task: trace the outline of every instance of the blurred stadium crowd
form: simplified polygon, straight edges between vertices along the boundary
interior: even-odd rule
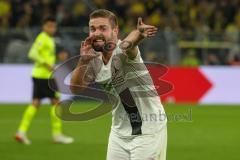
[[[240,41],[240,0],[94,0],[90,1],[86,0],[23,0],[0,0],[0,33],[10,29],[22,29],[38,27],[40,26],[42,18],[51,14],[55,15],[58,23],[60,27],[83,27],[88,25],[88,16],[94,9],[101,8],[109,9],[118,15],[120,28],[124,35],[135,28],[137,17],[141,16],[147,24],[151,24],[156,26],[160,29],[158,37],[155,42],[153,47],[150,42],[141,47],[147,50],[144,51],[151,51],[143,57],[147,60],[154,60],[165,63],[189,66],[208,65],[240,65],[240,49],[239,45]],[[4,38],[0,38],[0,44]],[[156,43],[160,44],[156,48]]]

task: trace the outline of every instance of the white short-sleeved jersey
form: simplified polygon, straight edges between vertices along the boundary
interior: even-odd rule
[[[138,53],[134,60],[130,60],[124,52],[118,45],[122,42],[119,40],[115,49],[108,63],[105,65],[102,60],[101,56],[92,60],[90,63],[91,71],[95,73],[93,73],[95,82],[99,83],[104,89],[108,94],[109,99],[113,106],[112,115],[112,125],[111,130],[121,137],[126,137],[134,135],[149,134],[153,134],[161,130],[166,124],[167,119],[162,105],[158,94],[148,71],[142,60],[139,49],[138,48]]]

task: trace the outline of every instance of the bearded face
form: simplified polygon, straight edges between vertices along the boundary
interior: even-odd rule
[[[115,45],[112,45],[109,47],[108,43],[115,44],[117,40],[117,37],[118,31],[116,28],[112,28],[108,18],[94,18],[89,20],[89,27],[90,33],[89,31],[89,36],[92,37],[92,47],[95,51],[100,52],[106,52],[106,48],[108,48]]]

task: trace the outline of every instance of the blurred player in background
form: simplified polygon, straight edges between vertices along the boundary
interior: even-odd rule
[[[73,142],[73,138],[66,136],[62,134],[62,124],[60,119],[56,116],[55,112],[55,108],[59,101],[59,96],[56,92],[49,88],[49,83],[55,84],[55,80],[51,78],[51,74],[54,69],[56,59],[55,46],[54,38],[53,37],[57,30],[57,26],[56,21],[54,17],[48,17],[43,20],[42,31],[37,37],[30,50],[29,54],[29,58],[34,61],[34,67],[32,71],[33,91],[32,103],[27,107],[24,113],[19,127],[17,132],[15,136],[16,140],[23,143],[28,145],[32,143],[30,141],[27,137],[27,132],[32,121],[32,120],[36,113],[41,103],[41,99],[45,98],[49,98],[51,102],[52,106],[50,110],[51,124],[52,128],[53,142],[58,143],[68,144]]]
[[[108,96],[113,106],[112,116],[113,115],[111,131],[109,138],[107,156],[107,160],[166,160],[167,134],[167,120],[165,116],[161,117],[165,112],[150,75],[142,60],[138,45],[143,39],[155,36],[157,28],[153,26],[144,24],[139,17],[137,28],[134,30],[122,41],[118,39],[118,24],[116,16],[111,11],[101,9],[95,11],[90,15],[89,28],[89,37],[83,43],[80,50],[81,57],[76,68],[73,72],[71,82],[71,89],[73,93],[79,93],[91,83],[97,82],[102,86],[107,93],[111,93],[112,97]],[[108,44],[116,44],[116,47],[112,50],[105,46]],[[152,119],[151,116],[159,117]]]

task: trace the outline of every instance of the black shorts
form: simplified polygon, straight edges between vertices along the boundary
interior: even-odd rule
[[[36,98],[40,99],[45,98],[54,98],[58,99],[59,97],[57,95],[56,91],[52,89],[52,87],[55,89],[57,89],[56,83],[54,79],[46,79],[32,78],[33,82],[33,98]],[[51,83],[51,88],[49,86],[49,83]]]

